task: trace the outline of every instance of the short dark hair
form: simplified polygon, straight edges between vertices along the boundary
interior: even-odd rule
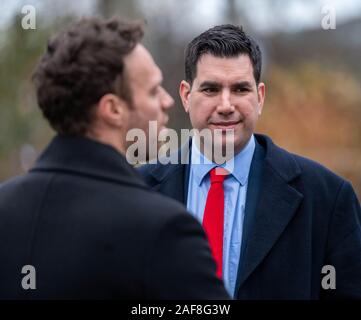
[[[243,31],[242,27],[235,26],[230,24],[220,25],[207,30],[192,40],[187,46],[185,52],[185,73],[186,81],[192,85],[194,79],[197,73],[197,64],[201,56],[208,53],[218,57],[234,57],[243,54],[247,54],[251,61],[253,68],[253,72],[256,83],[259,83],[261,74],[262,58],[260,49],[257,43]]]
[[[38,103],[45,117],[56,131],[63,134],[82,135],[87,132],[92,122],[94,115],[95,106],[102,96],[108,93],[114,93],[128,101],[132,98],[125,75],[123,57],[131,52],[143,36],[143,24],[139,22],[125,22],[118,18],[103,20],[99,18],[83,18],[49,40],[46,51],[43,55],[33,75],[33,80],[35,85]]]

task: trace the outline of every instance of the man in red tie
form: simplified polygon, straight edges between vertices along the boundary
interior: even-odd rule
[[[258,44],[238,26],[222,25],[211,28],[193,39],[187,46],[185,54],[185,78],[180,85],[180,94],[184,108],[188,112],[193,129],[212,131],[211,144],[193,139],[178,152],[182,160],[185,149],[190,154],[188,163],[147,165],[140,169],[147,183],[156,190],[184,203],[188,209],[204,226],[217,266],[217,274],[222,277],[229,293],[240,299],[288,299],[361,298],[361,212],[358,200],[351,186],[348,182],[317,163],[286,151],[275,145],[269,137],[255,133],[255,128],[263,108],[265,96],[265,85],[261,80],[262,57]],[[215,161],[217,146],[227,147],[227,131],[232,131],[233,156],[222,162]],[[226,169],[229,174],[222,180],[212,171],[219,166]],[[333,277],[335,285],[325,285],[324,276]],[[333,270],[333,274],[323,275],[325,268]],[[217,136],[217,130],[223,134]]]

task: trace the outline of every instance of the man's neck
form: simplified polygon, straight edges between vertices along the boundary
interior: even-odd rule
[[[112,146],[114,148],[120,153],[121,153],[124,157],[126,153],[126,149],[119,138],[119,135],[117,138],[115,135],[98,130],[91,130],[86,133],[86,137],[87,137],[101,143]]]

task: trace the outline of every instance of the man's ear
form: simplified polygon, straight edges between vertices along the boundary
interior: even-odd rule
[[[179,91],[180,96],[184,108],[187,113],[189,112],[189,95],[191,91],[191,87],[189,83],[187,81],[183,80],[182,80],[180,84]]]
[[[265,84],[262,82],[261,81],[258,85],[258,91],[257,89],[258,99],[258,114],[261,115],[263,108],[265,97]]]
[[[106,94],[98,101],[97,115],[98,119],[100,119],[105,123],[113,127],[123,127],[125,122],[127,121],[126,117],[127,113],[126,112],[129,107],[126,101],[114,94]]]

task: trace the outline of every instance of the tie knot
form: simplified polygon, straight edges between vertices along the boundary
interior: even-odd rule
[[[229,173],[226,169],[219,167],[214,167],[210,172],[210,176],[211,184],[216,183],[223,183],[225,178],[226,178]]]

